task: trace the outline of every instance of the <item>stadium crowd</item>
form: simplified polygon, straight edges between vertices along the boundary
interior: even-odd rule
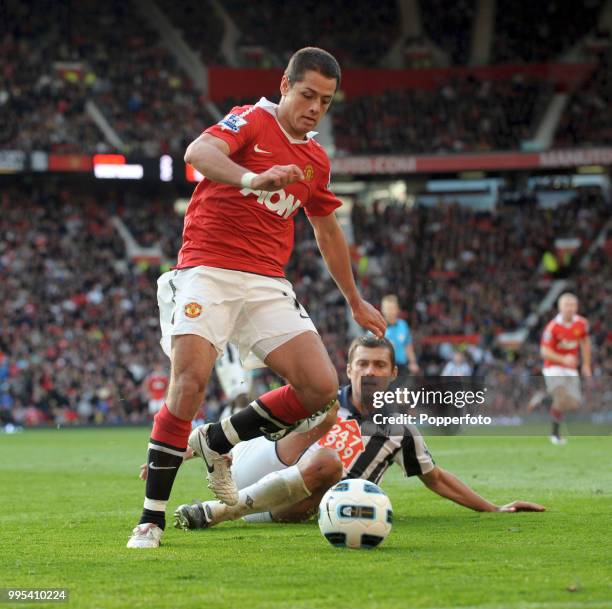
[[[7,121],[3,120],[0,135],[0,149],[43,150],[55,152],[102,152],[112,149],[86,109],[87,100],[95,103],[126,146],[123,151],[153,156],[166,152],[182,154],[187,144],[203,125],[213,122],[206,110],[202,98],[169,51],[161,45],[158,34],[148,28],[132,3],[100,3],[93,0],[69,4],[50,1],[31,3],[10,0],[4,5],[5,30],[0,41],[3,58],[0,85],[0,106]]]
[[[157,342],[157,320],[153,306],[155,274],[126,263],[123,243],[111,223],[103,202],[93,196],[48,184],[2,190],[0,205],[0,410],[4,419],[11,418],[13,422],[29,424],[45,423],[141,421],[145,415],[146,401],[139,384],[160,359],[160,354],[150,347]]]
[[[612,97],[612,46],[599,57],[598,68],[594,71],[588,82],[574,92],[558,126],[555,139],[558,147],[585,146],[596,144],[612,145],[612,108],[610,104]]]
[[[399,15],[395,0],[381,0],[375,3],[359,0],[348,5],[342,0],[329,0],[324,3],[308,0],[297,3],[280,3],[273,0],[262,0],[256,3],[245,3],[238,0],[228,0],[223,4],[236,22],[241,34],[239,44],[243,46],[265,46],[278,60],[276,65],[283,65],[296,48],[311,45],[316,40],[318,45],[333,53],[344,67],[375,67],[380,65],[387,51],[399,34]],[[265,24],[266,37],[262,39],[262,24]]]
[[[424,30],[430,40],[442,48],[449,56],[453,65],[464,65],[468,63],[470,50],[473,22],[476,12],[476,0],[459,0],[450,4],[442,0],[428,0],[420,3],[422,21]]]
[[[333,114],[336,147],[340,152],[375,153],[401,152],[410,153],[479,151],[516,149],[522,140],[530,137],[534,107],[538,96],[544,89],[544,84],[517,72],[512,80],[491,82],[468,77],[451,79],[436,90],[413,90],[389,91],[382,94],[352,98],[336,104]]]
[[[356,237],[375,270],[366,287],[367,296],[376,303],[386,292],[396,293],[404,307],[412,311],[411,323],[424,335],[487,333],[495,335],[502,331],[516,327],[532,312],[549,280],[539,265],[545,253],[555,250],[555,239],[574,236],[582,241],[581,253],[586,250],[602,226],[608,212],[600,190],[582,188],[570,202],[555,209],[544,209],[537,207],[500,205],[492,212],[475,211],[458,205],[420,206],[409,208],[399,205],[375,206],[371,214],[356,204],[353,213],[353,227]],[[507,286],[525,286],[520,290],[509,290]]]
[[[2,421],[20,424],[141,422],[148,417],[146,378],[151,371],[168,367],[158,344],[158,321],[154,287],[161,265],[127,260],[125,247],[111,221],[113,214],[121,218],[140,242],[159,243],[168,263],[174,263],[182,221],[169,202],[134,192],[91,192],[64,184],[35,181],[3,190],[0,201],[0,411]],[[425,206],[375,205],[370,212],[357,203],[352,212],[355,269],[363,294],[376,304],[385,293],[396,292],[415,332],[419,359],[426,374],[438,374],[453,351],[447,346],[427,345],[427,335],[479,333],[481,340],[466,351],[474,368],[507,375],[538,371],[538,354],[528,351],[519,361],[493,344],[497,332],[514,329],[539,301],[549,280],[534,268],[557,236],[579,236],[586,250],[606,214],[599,194],[584,189],[575,200],[556,210],[501,207],[489,214],[453,205]],[[343,300],[321,262],[309,224],[301,213],[295,222],[296,250],[286,271],[302,304],[308,309],[343,379],[350,332]],[[609,272],[609,240],[592,257],[588,273],[580,271],[579,294],[584,294],[585,312],[592,320],[597,362],[607,353],[602,369],[609,373],[612,362],[606,321],[611,295],[599,278]],[[212,382],[206,400],[209,413],[218,410],[224,397],[217,383]],[[255,381],[260,389],[276,381],[266,373]]]
[[[154,156],[167,152],[181,154],[195,133],[212,122],[204,99],[133,3],[100,3],[92,0],[76,3],[59,3],[48,0],[32,4],[9,0],[2,4],[3,27],[0,31],[0,52],[5,60],[0,68],[0,149],[38,150],[93,153],[114,150],[87,108],[93,101],[124,144],[122,151]],[[518,73],[510,81],[494,82],[455,77],[432,91],[398,91],[352,99],[336,104],[334,120],[337,149],[342,152],[450,152],[517,148],[521,141],[530,137],[539,93],[548,93],[545,84]],[[297,5],[269,0],[250,4],[233,0],[223,4],[239,28],[238,44],[242,48],[266,48],[276,60],[273,65],[283,65],[293,48],[314,42],[334,52],[344,67],[382,67],[385,56],[399,35],[399,11],[394,1],[352,3],[350,11],[341,0],[321,4],[310,0]],[[603,1],[588,0],[577,12],[558,0],[547,0],[543,5],[523,1],[498,6],[492,63],[549,60],[596,27]],[[576,92],[557,132],[558,145],[610,143],[609,79],[610,51],[590,83]],[[437,0],[420,4],[424,33],[451,56],[454,64],[466,64],[476,7],[475,0],[460,0],[449,11]],[[222,50],[224,23],[212,4],[205,11],[193,0],[177,4],[162,0],[158,5],[209,65],[225,62]],[[261,22],[266,21],[266,39],[262,39]],[[301,28],[292,27],[297,18]]]
[[[603,0],[586,0],[579,5],[561,0],[548,0],[534,3],[530,0],[516,0],[512,2],[498,3],[495,13],[495,36],[493,48],[492,63],[542,62],[557,59],[559,55],[568,50],[597,27],[598,18],[604,4]]]

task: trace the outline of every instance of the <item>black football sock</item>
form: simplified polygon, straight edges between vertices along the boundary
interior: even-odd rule
[[[154,523],[164,530],[165,526],[165,510],[176,475],[185,455],[185,449],[151,439],[149,443],[149,448],[147,457],[148,473],[146,483],[145,501],[140,523]]]
[[[556,420],[552,420],[552,435],[555,437],[560,438],[560,422]]]
[[[263,435],[272,440],[282,437],[293,425],[282,421],[274,417],[261,401],[255,400],[248,406],[221,422],[213,424],[208,428],[207,443],[212,449],[222,454],[229,452],[233,446],[240,442],[256,438]]]

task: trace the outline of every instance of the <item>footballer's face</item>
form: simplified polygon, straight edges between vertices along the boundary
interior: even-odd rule
[[[365,385],[368,385],[368,390],[375,391],[382,391],[386,390],[389,384],[397,375],[397,367],[392,366],[391,355],[388,349],[384,347],[367,347],[359,345],[354,351],[352,359],[347,366],[347,375],[351,381],[353,402],[360,410],[363,406],[362,401],[362,379],[366,379]],[[367,382],[368,378],[372,380],[372,384]]]
[[[559,311],[564,319],[569,320],[577,313],[578,309],[578,301],[576,297],[572,295],[566,294],[561,297],[558,305]]]
[[[282,79],[280,88],[282,97],[278,111],[278,119],[285,130],[294,138],[301,139],[318,124],[329,108],[336,90],[337,82],[335,78],[328,78],[313,70],[309,70],[304,73],[303,80],[291,84],[285,74]]]

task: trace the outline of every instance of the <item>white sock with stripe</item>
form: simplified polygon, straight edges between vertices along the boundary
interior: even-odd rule
[[[255,483],[239,491],[239,502],[234,506],[224,506],[223,511],[213,510],[221,516],[217,522],[237,519],[251,514],[268,513],[277,508],[294,504],[310,496],[311,492],[307,488],[297,465],[268,474]],[[260,522],[265,520],[256,519]]]

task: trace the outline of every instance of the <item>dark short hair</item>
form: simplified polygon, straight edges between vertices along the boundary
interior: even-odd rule
[[[387,349],[390,355],[391,363],[391,367],[395,368],[396,364],[394,347],[390,341],[385,337],[379,338],[373,335],[363,335],[354,339],[349,347],[348,356],[348,362],[352,363],[355,351],[360,346],[368,348],[383,348]]]
[[[341,78],[341,70],[338,62],[333,55],[323,49],[316,47],[305,47],[294,53],[290,59],[286,69],[285,73],[291,85],[303,80],[305,72],[310,70],[315,71],[327,78],[332,78],[336,79],[336,89],[339,89]]]

